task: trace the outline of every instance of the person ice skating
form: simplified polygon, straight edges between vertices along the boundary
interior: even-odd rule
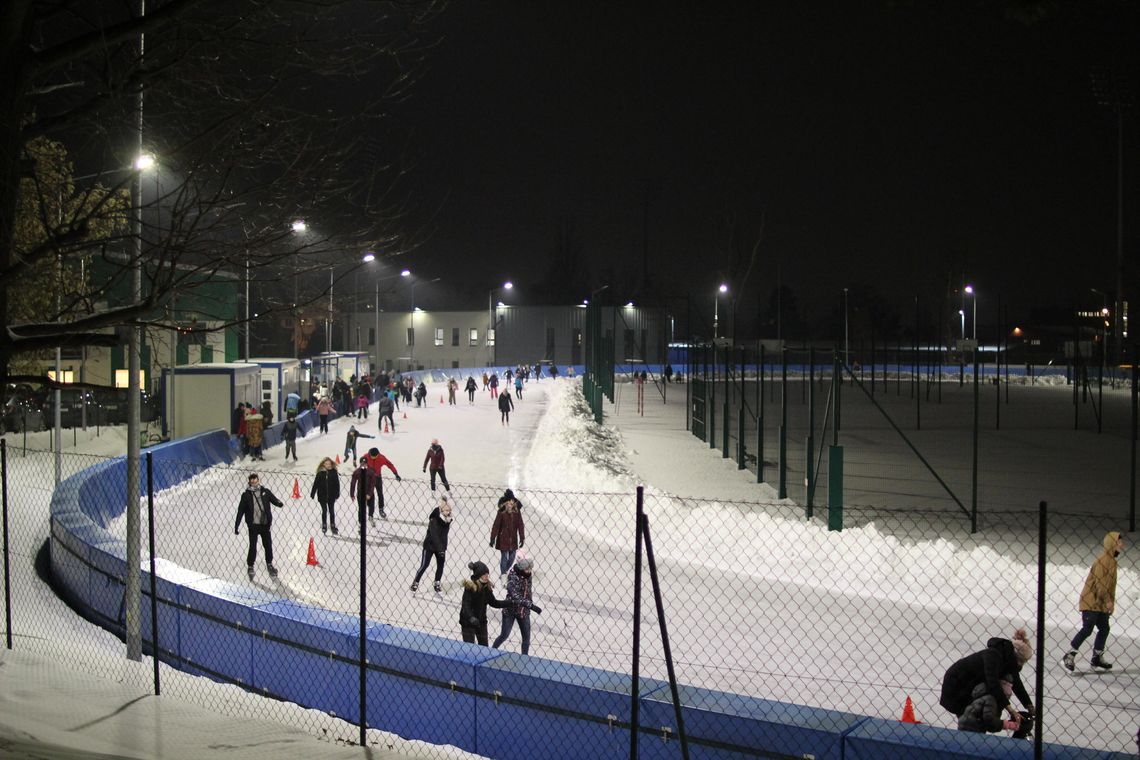
[[[375,505],[380,517],[386,520],[385,503],[383,488],[383,481],[381,476],[382,468],[386,466],[391,470],[397,482],[402,480],[394,464],[374,447],[368,450],[368,466],[372,474],[372,480],[375,490]]]
[[[567,377],[572,380],[575,376],[575,369],[574,365],[569,365],[567,372]]]
[[[365,417],[368,407],[368,397],[362,393],[356,397],[355,405],[356,409],[356,418],[360,420]]]
[[[465,385],[465,389],[468,395],[469,400],[469,404],[473,404],[476,391],[477,391],[477,385],[473,376],[469,376]]]
[[[257,554],[257,540],[260,536],[265,555],[266,566],[270,576],[275,577],[278,573],[273,563],[273,549],[271,529],[272,517],[271,506],[284,507],[283,503],[267,488],[260,485],[259,476],[251,472],[248,476],[248,487],[241,495],[234,526],[234,535],[238,534],[242,520],[246,523],[249,543],[246,560],[248,577],[252,580],[254,573],[254,564]]]
[[[501,425],[509,426],[509,415],[514,407],[513,400],[509,392],[505,390],[499,395],[498,402],[498,407],[501,413]]]
[[[521,375],[516,375],[514,382],[516,396],[520,401],[522,400],[523,382]]]
[[[449,532],[452,520],[452,509],[447,497],[442,496],[439,505],[429,514],[427,531],[422,547],[421,563],[410,586],[413,593],[418,589],[419,583],[431,560],[434,556],[436,566],[433,587],[435,592],[440,592]]]
[[[350,482],[350,498],[355,501],[358,507],[358,527],[363,524],[365,517],[374,525],[375,498],[373,485],[374,477],[367,463],[367,454],[358,460],[358,466],[354,470]]]
[[[327,396],[322,396],[317,405],[317,410],[320,422],[319,433],[328,433],[328,419],[332,408],[332,404],[330,400]]]
[[[550,375],[553,380],[557,380],[559,375],[559,371],[556,365],[552,363],[550,366]]]
[[[482,372],[482,386],[484,391],[489,390],[489,377],[487,372]]]
[[[463,593],[461,601],[460,624],[463,641],[470,643],[477,642],[485,647],[488,643],[486,610],[489,606],[502,609],[508,602],[495,599],[493,592],[493,585],[490,580],[488,567],[482,561],[475,561],[467,564],[472,576],[463,582]]]
[[[1096,632],[1090,664],[1094,669],[1104,671],[1111,670],[1112,664],[1103,656],[1110,629],[1110,618],[1114,611],[1118,563],[1117,558],[1123,549],[1124,541],[1120,532],[1107,532],[1102,542],[1103,550],[1090,567],[1079,600],[1079,609],[1082,619],[1082,626],[1070,642],[1070,651],[1063,656],[1063,665],[1067,670],[1073,671],[1078,650],[1096,627]]]
[[[385,419],[387,421],[393,434],[395,431],[395,424],[393,415],[395,403],[394,400],[395,392],[391,392],[382,396],[378,402],[378,429],[383,432]]]
[[[1006,709],[1020,731],[1023,718],[1014,708],[1002,689],[1000,681],[1003,674],[1009,674],[1012,691],[1026,709],[1030,721],[1033,717],[1034,708],[1020,677],[1020,669],[1032,656],[1033,651],[1025,629],[1019,629],[1014,632],[1012,639],[992,638],[987,641],[986,648],[960,659],[951,665],[944,675],[939,704],[955,715],[961,717],[974,699],[974,689],[979,683],[984,684],[986,693],[995,700],[1000,709]]]
[[[426,398],[427,392],[425,383],[421,381],[416,388],[415,393],[416,406],[426,405]]]
[[[499,380],[498,374],[496,372],[492,372],[489,378],[488,382],[491,398],[495,398],[498,396]]]
[[[294,461],[297,461],[296,444],[299,426],[296,420],[296,414],[289,414],[282,426],[282,438],[285,444],[285,461],[289,460],[291,454]]]
[[[264,401],[259,410],[264,419],[264,427],[267,428],[273,424],[274,415],[273,417],[272,404],[268,401]]]
[[[246,434],[249,446],[251,460],[264,460],[262,453],[264,426],[264,418],[259,412],[255,411],[246,417]]]
[[[500,550],[500,575],[505,575],[514,561],[517,550],[524,545],[525,537],[525,527],[521,511],[521,503],[511,495],[511,499],[501,500],[490,534],[490,547]]]
[[[458,389],[458,381],[453,377],[447,381],[448,397],[448,401],[449,405],[456,405],[456,396]]]
[[[450,491],[450,487],[446,477],[444,464],[445,460],[445,455],[442,447],[439,443],[439,439],[433,439],[426,454],[423,465],[423,471],[427,472],[430,465],[430,486],[432,491],[436,491],[436,484],[437,474],[445,490]]]
[[[340,487],[339,474],[334,461],[326,456],[319,464],[311,489],[310,498],[317,499],[321,507],[321,526],[322,532],[327,534],[330,524],[333,535],[338,535],[335,516],[335,503],[340,494]]]
[[[492,645],[492,648],[497,649],[506,641],[512,631],[514,624],[518,623],[522,638],[520,653],[525,655],[529,653],[531,627],[529,614],[532,610],[537,614],[541,614],[541,608],[532,603],[532,579],[533,559],[520,555],[508,573],[506,600],[507,604],[502,610],[501,632]]]
[[[958,720],[958,730],[981,733],[994,733],[1004,729],[1015,731],[1019,728],[1018,721],[1002,719],[1002,705],[988,692],[985,682],[979,682],[971,693],[972,699]],[[1006,703],[1012,695],[1012,676],[1004,673],[999,681]]]
[[[351,424],[346,436],[345,443],[345,447],[343,455],[345,462],[349,461],[349,457],[351,453],[353,466],[355,467],[357,463],[356,445],[359,438],[364,438],[373,439],[376,437],[361,432]]]

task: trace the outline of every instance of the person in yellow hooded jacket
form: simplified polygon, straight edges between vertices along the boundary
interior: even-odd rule
[[[1096,627],[1097,634],[1094,640],[1093,653],[1090,664],[1095,670],[1110,671],[1113,665],[1104,658],[1104,651],[1110,629],[1110,617],[1114,612],[1117,575],[1117,558],[1123,549],[1123,538],[1120,532],[1112,531],[1106,534],[1103,540],[1103,551],[1094,561],[1086,578],[1079,600],[1079,608],[1082,618],[1082,627],[1071,641],[1070,650],[1063,658],[1063,666],[1070,671],[1075,670],[1075,658],[1080,647]]]

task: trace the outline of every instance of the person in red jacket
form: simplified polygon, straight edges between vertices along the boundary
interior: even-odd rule
[[[384,466],[388,467],[394,475],[397,482],[401,481],[401,477],[393,463],[382,454],[374,447],[368,450],[367,465],[372,475],[376,494],[375,503],[381,518],[386,520],[385,503],[381,473]]]
[[[450,491],[450,487],[446,477],[444,464],[445,460],[445,454],[440,444],[438,439],[432,439],[431,444],[426,454],[423,465],[423,471],[427,472],[430,464],[430,486],[432,491],[436,491],[436,483],[437,473],[445,490]]]
[[[490,546],[500,550],[500,575],[504,577],[514,561],[517,550],[524,545],[525,535],[525,529],[519,501],[512,494],[511,498],[501,502],[491,531]]]

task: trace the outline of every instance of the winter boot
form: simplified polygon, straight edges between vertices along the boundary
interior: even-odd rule
[[[419,583],[417,582],[413,582],[410,587],[410,591],[414,592],[418,590]]]
[[[278,576],[278,571],[276,567],[272,564],[267,564],[267,569],[270,576],[274,578]]]
[[[433,583],[434,590],[435,592],[440,593],[442,589],[441,582],[437,581]]]
[[[247,574],[249,579],[253,581],[254,575],[254,565],[247,565]]]
[[[332,530],[333,535],[339,535],[339,531],[337,527],[334,525],[331,530]]]
[[[1106,671],[1111,670],[1113,666],[1103,657],[1103,651],[1094,651],[1089,664],[1095,669]]]
[[[1065,668],[1070,671],[1074,671],[1075,667],[1075,657],[1077,653],[1076,650],[1071,650],[1063,656],[1062,663]]]

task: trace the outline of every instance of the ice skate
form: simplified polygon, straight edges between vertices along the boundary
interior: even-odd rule
[[[1105,659],[1102,652],[1094,652],[1092,657],[1090,660],[1090,666],[1096,670],[1101,671],[1107,671],[1112,669],[1113,665]]]
[[[436,593],[440,593],[442,590],[441,582],[436,581],[438,582],[434,582],[433,586],[434,590]]]
[[[410,587],[411,592],[416,592],[418,589],[419,583],[417,582],[413,582]]]
[[[337,527],[333,526],[331,530],[333,535],[339,535],[339,531]]]
[[[268,564],[267,569],[270,576],[274,578],[278,576],[278,571],[276,567],[272,564]]]
[[[1062,663],[1067,670],[1071,672],[1075,670],[1075,661],[1076,651],[1070,651],[1063,656]]]
[[[250,580],[253,580],[254,576],[254,565],[247,565],[247,575]]]

